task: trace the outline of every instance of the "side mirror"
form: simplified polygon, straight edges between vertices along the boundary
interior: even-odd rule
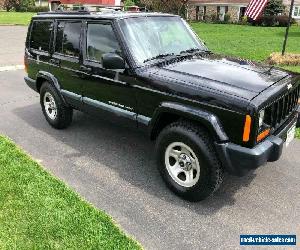
[[[123,58],[117,54],[115,53],[107,53],[102,56],[102,64],[105,69],[115,69],[113,70],[121,69],[125,69],[125,62]]]

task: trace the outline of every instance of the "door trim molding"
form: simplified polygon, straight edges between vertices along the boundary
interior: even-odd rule
[[[99,101],[86,97],[82,97],[82,99],[83,103],[91,106],[97,108],[110,112],[116,115],[117,116],[119,116],[133,120],[137,120],[137,114],[133,112],[105,103]]]

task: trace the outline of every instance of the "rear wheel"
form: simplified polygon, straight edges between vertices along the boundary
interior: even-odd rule
[[[223,179],[223,170],[214,150],[213,145],[208,133],[192,122],[184,121],[176,122],[168,126],[162,131],[158,137],[156,145],[156,149],[158,168],[164,180],[169,188],[178,195],[187,200],[194,201],[199,201],[205,199],[218,189]]]
[[[71,124],[72,120],[73,111],[71,107],[66,106],[64,102],[56,90],[50,83],[46,82],[45,81],[41,87],[40,94],[40,101],[42,108],[43,113],[46,119],[51,126],[58,129],[63,129],[67,127]]]

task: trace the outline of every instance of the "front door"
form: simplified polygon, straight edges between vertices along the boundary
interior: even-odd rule
[[[125,122],[131,126],[136,126],[136,102],[133,89],[131,83],[135,80],[128,73],[127,71],[109,70],[103,68],[101,63],[103,54],[112,52],[122,55],[121,48],[115,34],[112,23],[108,21],[87,21],[85,24],[85,29],[83,41],[83,64],[81,67],[85,72],[83,75],[84,81],[82,94],[83,98],[83,104],[84,108],[87,112],[99,114],[108,119]]]

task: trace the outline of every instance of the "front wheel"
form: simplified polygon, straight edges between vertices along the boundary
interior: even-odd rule
[[[223,170],[214,150],[212,142],[207,132],[202,129],[192,122],[180,121],[167,126],[160,134],[157,140],[156,147],[156,151],[158,167],[161,175],[169,188],[178,195],[187,200],[194,201],[199,201],[206,198],[219,188],[223,178]]]
[[[66,106],[64,102],[56,90],[50,83],[46,82],[44,82],[41,88],[40,93],[40,102],[42,109],[44,115],[49,124],[53,127],[59,129],[63,129],[67,127],[71,124],[72,120],[73,111],[72,108]]]

